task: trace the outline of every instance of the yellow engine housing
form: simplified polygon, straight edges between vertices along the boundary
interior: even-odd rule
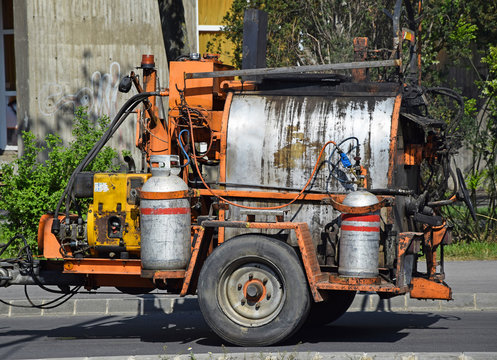
[[[104,252],[120,252],[125,251],[135,255],[140,252],[140,232],[139,199],[137,192],[152,174],[122,173],[98,173],[94,175],[93,196],[93,202],[88,210],[87,226],[88,242],[92,256]]]

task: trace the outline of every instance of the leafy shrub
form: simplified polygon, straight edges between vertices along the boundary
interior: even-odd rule
[[[23,132],[24,152],[21,157],[10,163],[0,167],[4,186],[0,187],[0,209],[7,210],[7,214],[1,216],[0,235],[4,243],[16,234],[21,233],[27,238],[30,246],[35,250],[37,245],[37,231],[39,220],[42,214],[54,210],[67,183],[70,176],[73,171],[103,134],[109,122],[109,118],[105,116],[98,119],[95,125],[90,119],[85,108],[78,108],[75,113],[72,132],[74,139],[65,147],[57,134],[48,134],[41,145],[37,141],[35,135],[30,132]],[[114,171],[118,168],[116,164],[117,152],[109,147],[105,147],[85,170],[98,172],[107,171]],[[8,255],[14,255],[17,246],[12,246],[7,251]],[[42,162],[38,160],[45,151],[48,158]]]

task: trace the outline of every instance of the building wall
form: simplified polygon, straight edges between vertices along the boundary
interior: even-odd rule
[[[168,87],[167,53],[172,48],[180,46],[179,52],[196,48],[196,30],[183,24],[181,30],[172,34],[165,30],[172,18],[170,9],[178,1],[138,0],[15,0],[14,6],[18,109],[19,128],[32,130],[40,140],[48,133],[58,133],[66,141],[70,140],[74,108],[85,105],[94,117],[105,115],[113,117],[128,98],[137,92],[133,89],[129,94],[118,93],[119,79],[141,64],[141,54],[154,54],[161,86]],[[128,120],[114,136],[112,145],[121,149],[134,149],[134,116],[130,116]],[[191,18],[195,13],[195,1],[184,0],[180,8],[184,12],[183,17],[194,23]]]

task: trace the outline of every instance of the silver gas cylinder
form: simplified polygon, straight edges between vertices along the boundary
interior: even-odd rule
[[[340,240],[339,267],[338,271],[341,276],[368,278],[376,277],[378,274],[378,265],[380,230],[380,219],[379,210],[378,212],[357,215],[345,213],[341,215],[341,231]],[[342,204],[351,207],[360,207],[374,205],[379,202],[376,196],[366,191],[356,191],[347,195]]]
[[[141,236],[141,256],[142,268],[146,270],[174,270],[185,269],[191,256],[191,212],[188,197],[176,198],[183,191],[187,191],[189,186],[177,175],[181,172],[179,166],[180,161],[178,155],[151,155],[150,160],[152,176],[146,181],[141,190],[140,210]]]

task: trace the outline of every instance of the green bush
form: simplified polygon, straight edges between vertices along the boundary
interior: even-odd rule
[[[40,217],[46,212],[55,210],[56,206],[72,172],[83,159],[96,142],[100,139],[109,123],[109,118],[105,116],[98,119],[95,124],[90,120],[85,108],[78,108],[75,113],[72,132],[74,140],[64,147],[61,139],[58,135],[48,134],[40,146],[32,132],[24,132],[22,136],[24,147],[24,151],[21,157],[11,163],[0,167],[4,186],[0,187],[0,208],[7,211],[7,215],[0,215],[0,233],[1,241],[5,243],[16,234],[21,233],[26,237],[33,250],[37,251],[37,230]],[[105,147],[85,170],[99,172],[117,170],[117,152],[109,147]],[[5,253],[10,256],[16,253],[17,246],[12,245]],[[40,163],[39,159],[46,151],[48,158]]]
[[[454,237],[457,242],[465,243],[480,242],[492,243],[497,244],[495,240],[497,236],[493,227],[489,229],[489,227],[495,219],[492,216],[494,210],[487,206],[482,206],[475,208],[477,220],[473,221],[466,205],[460,204],[443,208],[442,214],[447,218],[453,227]]]

